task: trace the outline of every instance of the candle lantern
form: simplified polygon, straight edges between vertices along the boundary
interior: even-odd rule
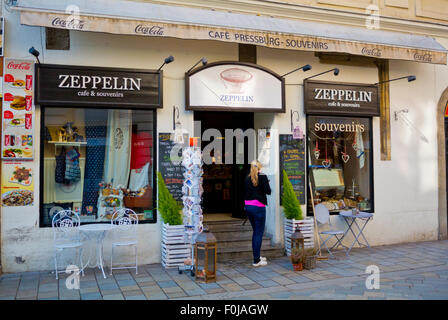
[[[203,232],[197,236],[194,247],[195,265],[195,276],[196,280],[202,280],[208,282],[216,281],[217,248],[217,242],[215,236],[210,232],[204,228]]]

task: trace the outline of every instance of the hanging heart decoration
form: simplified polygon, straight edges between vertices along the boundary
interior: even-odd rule
[[[325,159],[327,160],[322,161],[322,165],[326,168],[329,168],[331,165],[331,160],[329,159]]]
[[[355,151],[358,151],[358,147],[356,143],[353,143],[352,146]]]
[[[344,163],[347,163],[349,161],[350,157],[349,155],[343,152],[341,152],[342,154],[342,161],[343,159]]]

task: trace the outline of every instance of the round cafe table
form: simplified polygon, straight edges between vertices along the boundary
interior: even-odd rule
[[[338,214],[343,217],[348,226],[348,228],[345,232],[341,241],[343,240],[349,231],[351,232],[354,237],[354,241],[353,242],[347,251],[347,255],[357,242],[360,247],[364,246],[370,249],[370,246],[368,242],[363,233],[363,231],[367,224],[373,217],[373,213],[364,212],[360,211],[358,214],[354,214],[351,209],[346,211],[342,211]],[[357,220],[363,221],[364,222],[360,228],[359,224],[358,224]],[[364,239],[365,243],[360,243],[360,237]],[[357,227],[357,230],[354,230],[353,224]]]
[[[104,223],[99,223],[95,224],[91,224],[81,225],[79,228],[80,232],[85,235],[87,239],[94,243],[96,255],[96,258],[93,265],[90,265],[91,255],[89,257],[87,264],[82,268],[89,267],[98,267],[102,272],[104,279],[106,276],[104,271],[103,252],[103,241],[108,231],[112,230],[115,226],[109,223],[108,224]]]

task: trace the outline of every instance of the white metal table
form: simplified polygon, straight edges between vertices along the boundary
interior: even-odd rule
[[[373,213],[364,212],[360,211],[358,214],[354,214],[351,210],[347,211],[342,211],[338,214],[343,217],[345,222],[347,223],[348,227],[343,236],[342,241],[348,233],[350,231],[354,237],[354,241],[348,249],[347,252],[348,255],[356,242],[360,247],[364,246],[370,249],[370,246],[368,242],[363,233],[364,229],[369,221],[373,218]],[[361,220],[363,223],[361,226],[358,224],[357,220]],[[360,243],[360,237],[364,239],[365,243]],[[355,225],[357,229],[355,232],[353,225]]]
[[[90,260],[91,254],[85,267],[89,266],[90,267],[98,267],[102,272],[104,279],[106,276],[104,271],[103,252],[103,241],[108,231],[112,230],[115,226],[111,224],[100,223],[96,224],[92,224],[80,225],[79,229],[89,240],[95,242],[96,250],[96,262],[94,265],[90,265]]]

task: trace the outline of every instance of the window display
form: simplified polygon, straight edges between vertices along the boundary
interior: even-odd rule
[[[315,204],[322,203],[331,211],[337,211],[356,207],[362,211],[373,212],[373,186],[371,142],[371,118],[355,118],[320,116],[308,116],[308,160],[310,168],[309,174],[315,193],[314,198]]]
[[[41,210],[43,216],[41,220],[45,226],[51,225],[51,220],[52,206],[68,208],[80,214],[81,222],[109,222],[115,210],[126,207],[134,210],[142,221],[155,221],[153,214],[153,140],[155,111],[151,110],[138,110],[46,107],[43,111],[43,159],[42,204],[45,210]]]

